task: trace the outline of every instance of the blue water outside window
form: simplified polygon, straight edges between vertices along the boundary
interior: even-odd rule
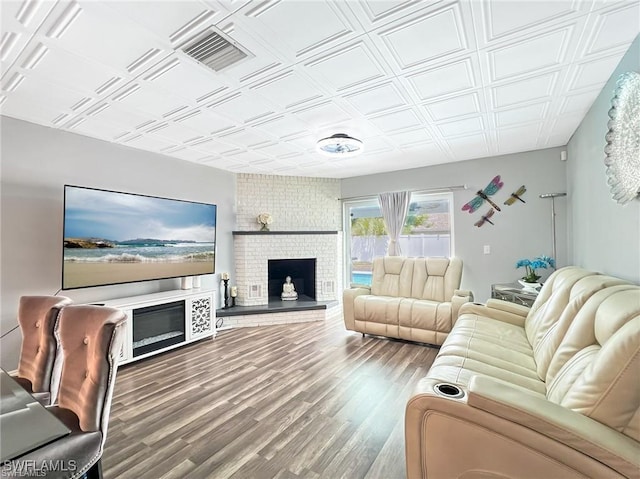
[[[454,196],[450,193],[443,194],[413,194],[404,228],[399,238],[403,256],[412,257],[448,257],[453,255],[452,221],[453,217],[451,210]],[[371,275],[373,258],[385,255],[389,239],[385,227],[377,197],[362,200],[348,201],[344,203],[345,222],[344,226],[347,255],[346,271],[348,283],[354,284],[371,285]]]

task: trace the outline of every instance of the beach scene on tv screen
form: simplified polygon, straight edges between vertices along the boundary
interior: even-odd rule
[[[215,261],[216,206],[214,205],[67,186],[65,192],[63,289],[67,289],[182,276],[190,276],[213,273]]]

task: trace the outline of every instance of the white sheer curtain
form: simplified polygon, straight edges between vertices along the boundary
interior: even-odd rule
[[[406,191],[402,192],[380,193],[379,200],[385,225],[390,238],[387,253],[388,256],[400,256],[402,253],[398,240],[406,218],[410,202],[411,192]]]

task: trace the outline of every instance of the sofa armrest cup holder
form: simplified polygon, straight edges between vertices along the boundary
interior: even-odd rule
[[[433,388],[436,394],[443,397],[454,399],[462,399],[465,395],[464,391],[456,385],[448,383],[436,383]]]

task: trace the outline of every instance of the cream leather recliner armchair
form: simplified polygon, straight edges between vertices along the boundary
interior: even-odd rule
[[[489,300],[486,305],[469,304],[461,307],[459,320],[442,347],[427,376],[421,380],[407,404],[405,419],[407,478],[561,478],[640,477],[640,287],[615,278],[576,268],[565,268],[555,272],[547,281],[531,309],[496,300]]]
[[[430,258],[378,257],[373,260],[372,284],[370,288],[361,286],[345,290],[343,294],[344,321],[347,330],[439,345],[447,336],[458,316],[458,311],[463,304],[473,300],[472,292],[459,290],[462,274],[462,261],[458,258]]]

